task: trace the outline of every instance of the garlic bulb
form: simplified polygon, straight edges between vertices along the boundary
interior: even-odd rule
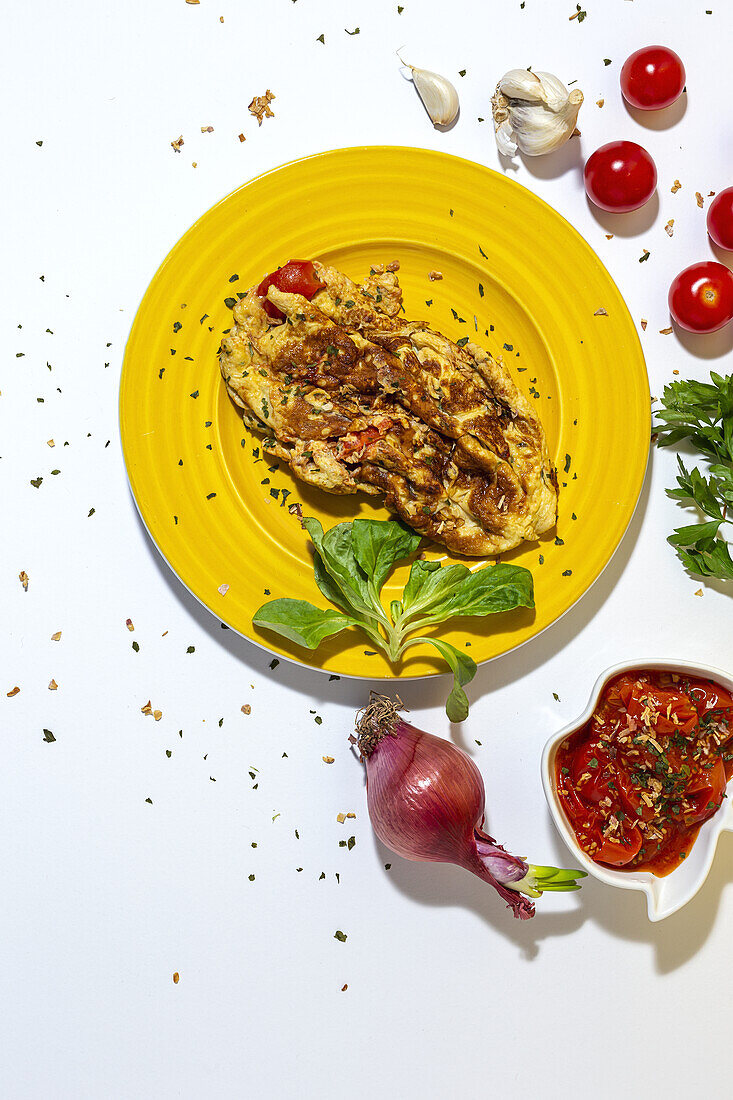
[[[492,99],[492,109],[497,145],[502,155],[513,156],[518,150],[527,155],[540,155],[559,149],[574,132],[580,107],[584,98],[579,88],[569,92],[566,86],[554,75],[543,72],[534,73],[523,69],[514,69],[506,73],[499,83]]]
[[[458,115],[459,107],[458,93],[452,83],[442,76],[430,71],[407,65],[411,72],[412,80],[429,115],[434,125],[449,125],[453,123]]]

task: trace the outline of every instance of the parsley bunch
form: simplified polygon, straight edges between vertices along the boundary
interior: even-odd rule
[[[657,446],[670,446],[687,439],[710,462],[708,476],[704,476],[696,466],[688,470],[680,457],[677,488],[666,490],[668,496],[681,502],[695,504],[707,519],[702,522],[676,529],[668,540],[687,569],[693,574],[733,581],[733,563],[728,542],[719,534],[720,527],[726,521],[728,509],[733,509],[733,375],[724,377],[711,372],[711,383],[688,380],[676,381],[665,387],[655,429],[658,433]]]

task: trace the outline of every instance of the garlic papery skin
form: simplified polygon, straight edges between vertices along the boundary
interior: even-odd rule
[[[534,73],[524,69],[516,69],[508,71],[499,82],[492,100],[492,109],[497,145],[501,154],[511,157],[519,151],[530,156],[543,155],[559,148],[570,138],[575,130],[579,111],[584,99],[583,92],[576,88],[571,92],[555,75],[543,72]]]
[[[451,82],[439,74],[430,71],[407,65],[411,73],[412,80],[431,120],[435,126],[449,126],[456,120],[459,110],[459,101],[457,91]]]

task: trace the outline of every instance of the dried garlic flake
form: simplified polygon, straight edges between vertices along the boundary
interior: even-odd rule
[[[259,125],[261,126],[264,117],[274,117],[274,113],[269,106],[271,102],[276,97],[268,88],[263,96],[254,96],[248,107],[249,112],[257,119]]]

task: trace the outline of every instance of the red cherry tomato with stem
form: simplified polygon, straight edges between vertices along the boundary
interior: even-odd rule
[[[725,250],[733,250],[733,187],[729,187],[717,194],[713,199],[708,209],[707,218],[707,231],[714,244]]]
[[[299,294],[311,300],[315,293],[325,285],[317,276],[312,261],[289,260],[287,264],[268,275],[262,280],[257,289],[257,293],[264,297],[271,285],[284,292]],[[273,303],[266,301],[263,307],[271,318],[283,320],[284,314]]]
[[[694,264],[683,270],[673,281],[670,287],[668,299],[670,313],[675,321],[681,328],[694,333],[712,333],[723,327],[733,319],[733,272],[722,264],[711,260]]]
[[[642,110],[658,110],[669,106],[677,100],[684,89],[686,77],[684,66],[679,56],[670,48],[662,46],[648,46],[640,49],[631,54],[622,67],[620,75],[620,82],[622,94],[629,105]]]
[[[655,190],[657,182],[657,172],[653,159],[647,151],[635,142],[622,140],[608,143],[594,152],[585,164],[584,179],[586,192],[590,200],[601,209],[611,212],[627,212],[638,209],[650,199]]]

